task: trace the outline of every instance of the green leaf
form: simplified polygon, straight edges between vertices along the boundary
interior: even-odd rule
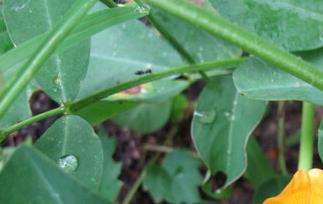
[[[159,25],[163,27],[169,34],[173,38],[180,44],[195,62],[203,62],[208,60],[223,59],[241,55],[241,50],[222,40],[217,39],[212,36],[206,32],[200,29],[189,23],[167,14],[161,11],[154,7],[152,7],[150,15],[152,15]],[[203,1],[203,6],[204,6],[210,9],[213,9],[208,0]]]
[[[120,113],[127,111],[143,103],[160,103],[184,90],[189,84],[188,82],[181,80],[160,80],[156,81],[131,88],[122,92],[115,94],[105,99],[90,105],[74,113],[84,118],[92,124],[98,124],[119,114]]]
[[[103,30],[108,27],[118,23],[137,18],[141,17],[145,15],[145,13],[139,13],[137,8],[132,5],[126,5],[128,6],[118,8],[108,9],[96,12],[85,17],[81,23],[76,27],[58,49],[62,51],[89,38],[90,36]],[[16,67],[23,62],[37,49],[48,34],[48,31],[35,37],[23,43],[9,52],[0,57],[0,69],[2,72]]]
[[[87,71],[88,61],[90,49],[89,41],[85,41],[64,51],[56,52],[42,68],[36,76],[36,80],[49,96],[58,102],[64,102],[73,100],[77,96],[80,84],[84,77]],[[13,41],[14,44],[18,45],[36,36],[52,29],[60,19],[69,9],[75,0],[52,1],[36,0],[8,0],[4,2],[4,16],[10,37]]]
[[[6,32],[1,32],[0,30],[0,55],[1,55],[11,49],[13,46],[9,37],[8,33]],[[1,18],[0,20],[1,22]]]
[[[233,76],[234,82],[239,92],[251,98],[261,100],[270,100],[274,101],[279,100],[291,100],[308,101],[317,104],[323,105],[323,92],[309,84],[295,77],[272,66],[255,57],[251,57],[239,66],[234,72]],[[300,53],[303,58],[321,68],[323,64],[323,49],[313,51]]]
[[[116,163],[113,159],[112,157],[115,151],[116,147],[116,140],[109,138],[104,134],[100,134],[100,137],[103,149],[104,155],[104,162],[103,173],[100,184],[99,191],[102,196],[108,200],[113,203],[115,203],[119,192],[121,187],[121,181],[118,180],[118,177],[121,171],[121,163]]]
[[[202,178],[199,172],[199,168],[200,162],[192,157],[192,156],[189,152],[182,150],[175,150],[166,156],[162,166],[153,165],[148,168],[147,173],[144,180],[144,188],[151,193],[155,201],[158,202],[165,200],[171,203],[196,203],[201,200],[199,194],[197,186],[202,182]]]
[[[288,50],[293,51],[309,50],[323,46],[323,40],[322,36],[323,30],[323,2],[315,0],[299,1],[301,0],[210,0],[210,1],[219,13],[230,20],[246,28],[250,31],[255,32],[265,38],[272,41]]]
[[[103,160],[104,162],[102,146],[99,137],[94,132],[91,126],[84,120],[77,116],[66,116],[61,118],[52,125],[41,137],[36,143],[35,146],[47,156],[52,159],[56,163],[62,163],[61,167],[67,172],[74,176],[82,183],[87,186],[91,187],[91,189],[98,189],[103,169]],[[65,168],[64,167],[64,162],[66,163]],[[69,160],[71,161],[69,166]]]
[[[92,38],[92,45],[89,69],[85,79],[81,84],[81,89],[78,98],[82,98],[90,95],[99,90],[105,89],[126,81],[140,77],[138,74],[143,72],[147,74],[153,72],[160,71],[166,68],[183,64],[181,59],[174,49],[161,39],[159,35],[139,21],[130,21],[112,27],[97,35]]]
[[[179,122],[184,118],[185,114],[185,109],[187,109],[189,105],[189,102],[185,95],[181,94],[179,94],[173,98],[172,110],[171,115],[171,121],[175,122]]]
[[[248,143],[247,150],[248,160],[248,164],[247,169],[245,174],[248,179],[255,188],[259,187],[262,184],[267,180],[275,176],[275,173],[273,169],[270,165],[269,162],[264,153],[257,142],[253,137],[251,137]]]
[[[268,198],[276,195],[280,193],[287,184],[289,182],[290,178],[286,176],[275,176],[277,177],[273,177],[266,181],[259,187],[256,189],[253,198],[253,204],[262,204],[264,200]]]
[[[0,56],[7,51],[10,50],[13,46],[10,39],[6,29],[5,22],[3,18],[2,9],[2,5],[0,2]]]
[[[32,116],[32,113],[29,104],[29,100],[35,89],[30,86],[27,86],[26,90],[22,92],[15,102],[12,105],[9,109],[7,113],[0,121],[0,127],[6,127],[10,125],[14,124],[28,118]]]
[[[114,101],[104,100],[92,104],[81,109],[74,113],[73,114],[79,115],[90,123],[94,125],[100,124],[101,123],[115,116],[120,113],[127,111],[137,106],[138,104],[137,102],[129,101]]]
[[[128,111],[119,114],[112,119],[113,121],[122,126],[125,126],[134,131],[143,134],[147,134],[158,130],[164,126],[168,120],[170,116],[171,112],[172,104],[170,100],[166,101],[167,102],[148,104],[150,103],[143,103],[132,109]]]
[[[174,96],[186,89],[189,85],[189,82],[182,80],[169,80],[165,79],[167,80],[161,80],[155,81],[134,87],[119,93],[113,95],[109,97],[108,96],[108,100],[124,100],[140,102],[145,102],[149,103],[162,102],[168,99],[169,98]]]
[[[241,176],[247,168],[246,147],[249,136],[258,123],[261,119],[266,109],[266,103],[249,99],[239,94],[233,85],[231,76],[227,76],[222,78],[216,78],[210,79],[199,98],[197,107],[194,113],[192,124],[192,134],[195,145],[202,158],[212,173],[219,171],[223,171],[227,176],[226,187]]]
[[[20,146],[14,153],[4,168],[0,175],[0,202],[8,204],[19,204],[28,202],[33,204],[56,203],[85,203],[106,204],[107,202],[81,185],[74,179],[62,171],[54,164],[38,151],[25,146]]]
[[[321,159],[323,162],[323,123],[321,120],[320,126],[318,132],[318,152]]]

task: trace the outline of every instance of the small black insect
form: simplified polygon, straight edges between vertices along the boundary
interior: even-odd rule
[[[152,70],[150,69],[146,69],[148,70],[139,70],[134,73],[137,75],[150,74],[152,73]]]

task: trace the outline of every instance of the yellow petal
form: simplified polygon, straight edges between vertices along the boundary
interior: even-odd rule
[[[264,204],[323,204],[323,171],[318,169],[313,169],[308,172],[300,170],[295,173],[291,181],[279,195],[265,200]]]

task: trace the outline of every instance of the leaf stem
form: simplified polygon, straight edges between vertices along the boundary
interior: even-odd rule
[[[65,113],[65,108],[62,106],[57,108],[37,115],[20,122],[13,125],[6,129],[2,131],[1,130],[0,138],[0,142],[2,142],[6,137],[6,136],[11,134],[12,133],[17,131],[18,130],[28,126],[34,123],[50,117],[53,116],[60,115]]]
[[[8,110],[11,105],[26,86],[29,83],[51,55],[80,21],[87,12],[98,0],[78,0],[73,6],[64,18],[64,20],[54,29],[49,33],[48,37],[44,40],[42,44],[33,54],[23,67],[18,71],[13,80],[8,83],[8,85],[3,92],[3,97],[0,103],[0,120]]]
[[[48,118],[48,117],[63,114],[74,114],[81,109],[104,98],[108,96],[119,92],[135,86],[153,81],[175,75],[203,70],[204,71],[223,68],[224,69],[230,69],[238,65],[244,61],[244,58],[232,58],[232,59],[213,61],[192,65],[187,65],[178,67],[170,68],[167,70],[158,72],[120,84],[110,88],[101,91],[93,95],[75,102],[68,104],[68,107],[62,107],[46,112],[40,114],[32,117],[21,122],[13,125],[4,130],[0,130],[0,142],[4,140],[8,135],[14,132],[35,122]]]
[[[147,17],[149,21],[161,34],[166,40],[181,56],[183,60],[190,64],[195,64],[196,62],[189,52],[181,45],[178,41],[168,30],[164,28],[160,22],[150,13]],[[199,71],[199,73],[204,80],[208,80],[208,76],[204,73],[205,72]]]
[[[312,168],[313,156],[313,152],[314,132],[314,121],[315,109],[315,105],[307,102],[303,102],[302,116],[301,131],[300,149],[299,158],[298,169],[301,170],[308,170]]]
[[[284,157],[285,141],[285,118],[284,107],[284,103],[285,102],[282,101],[278,102],[277,117],[277,135],[278,153],[278,160],[280,169],[283,175],[287,175],[288,174],[286,166],[285,155]]]
[[[144,0],[154,6],[188,22],[208,32],[214,36],[226,40],[252,54],[257,56],[276,67],[297,77],[322,90],[323,90],[323,71],[319,69],[311,64],[275,45],[274,44],[263,39],[256,34],[249,31],[227,20],[220,16],[215,12],[209,9],[197,6],[189,1],[183,0]]]
[[[223,68],[232,68],[236,66],[245,60],[242,58],[233,58],[231,59],[211,61],[193,65],[187,65],[166,69],[168,70],[161,71],[155,74],[150,74],[137,79],[132,80],[98,92],[75,103],[71,104],[70,108],[71,112],[76,112],[86,106],[90,104],[94,103],[111,95],[127,89],[135,86],[153,81],[168,77],[174,75],[176,75],[188,72],[207,71],[207,70]]]

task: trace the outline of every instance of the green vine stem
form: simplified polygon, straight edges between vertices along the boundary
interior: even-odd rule
[[[187,50],[178,42],[176,38],[169,33],[167,29],[163,27],[159,21],[150,13],[146,16],[148,20],[148,21],[158,30],[165,39],[181,56],[183,60],[190,64],[196,64],[196,62]],[[101,0],[104,4],[111,8],[113,8],[119,6],[115,3],[113,4],[108,2],[112,0]],[[208,80],[208,76],[203,72],[199,72],[199,73],[204,80]],[[137,5],[140,6],[145,6],[143,2],[141,1],[136,1]]]
[[[287,175],[288,174],[286,166],[285,155],[284,157],[285,141],[285,120],[284,103],[285,102],[281,101],[279,103],[278,101],[277,116],[277,136],[278,154],[278,160],[280,169],[283,175]]]
[[[88,11],[98,0],[78,0],[73,6],[64,18],[62,22],[56,26],[56,28],[52,30],[39,48],[35,51],[31,57],[21,69],[17,73],[14,77],[8,84],[4,90],[2,99],[0,102],[0,120],[8,110],[11,105],[26,86],[33,78],[47,60],[56,49],[63,41]]]
[[[132,80],[98,92],[92,95],[77,102],[72,104],[70,108],[71,112],[76,112],[81,109],[106,97],[124,90],[138,85],[157,80],[173,75],[177,75],[188,72],[192,72],[205,71],[209,70],[214,69],[232,68],[240,64],[245,59],[241,58],[233,58],[231,59],[211,61],[193,65],[185,65],[180,67],[168,68],[167,70],[161,71],[155,74],[150,74],[137,79]]]
[[[280,69],[289,73],[297,77],[322,90],[323,90],[323,72],[319,69],[309,63],[277,46],[263,39],[256,34],[248,31],[225,19],[212,10],[198,6],[186,0],[145,0],[145,2],[186,21],[208,32],[212,35],[230,42],[235,45],[273,65]]]
[[[42,113],[20,122],[11,126],[6,129],[0,130],[0,143],[10,134],[18,130],[34,123],[52,116],[64,114],[76,114],[79,110],[108,96],[119,92],[135,86],[156,80],[169,77],[169,76],[192,72],[201,71],[206,71],[214,69],[230,69],[235,67],[245,60],[242,58],[232,58],[232,59],[213,61],[205,62],[200,64],[192,65],[188,65],[177,67],[170,68],[164,71],[147,75],[143,77],[132,80],[115,86],[101,91],[89,97],[79,101],[58,108],[47,112]]]
[[[34,123],[48,118],[52,116],[60,115],[65,113],[65,109],[62,105],[62,107],[57,108],[37,115],[20,122],[13,125],[6,129],[2,131],[0,131],[0,142],[4,140],[6,137],[8,135],[16,131]]]
[[[315,105],[312,104],[307,102],[303,102],[302,117],[301,128],[300,149],[298,167],[299,170],[308,170],[312,168],[313,156],[313,152],[314,132],[314,123],[315,109]]]

